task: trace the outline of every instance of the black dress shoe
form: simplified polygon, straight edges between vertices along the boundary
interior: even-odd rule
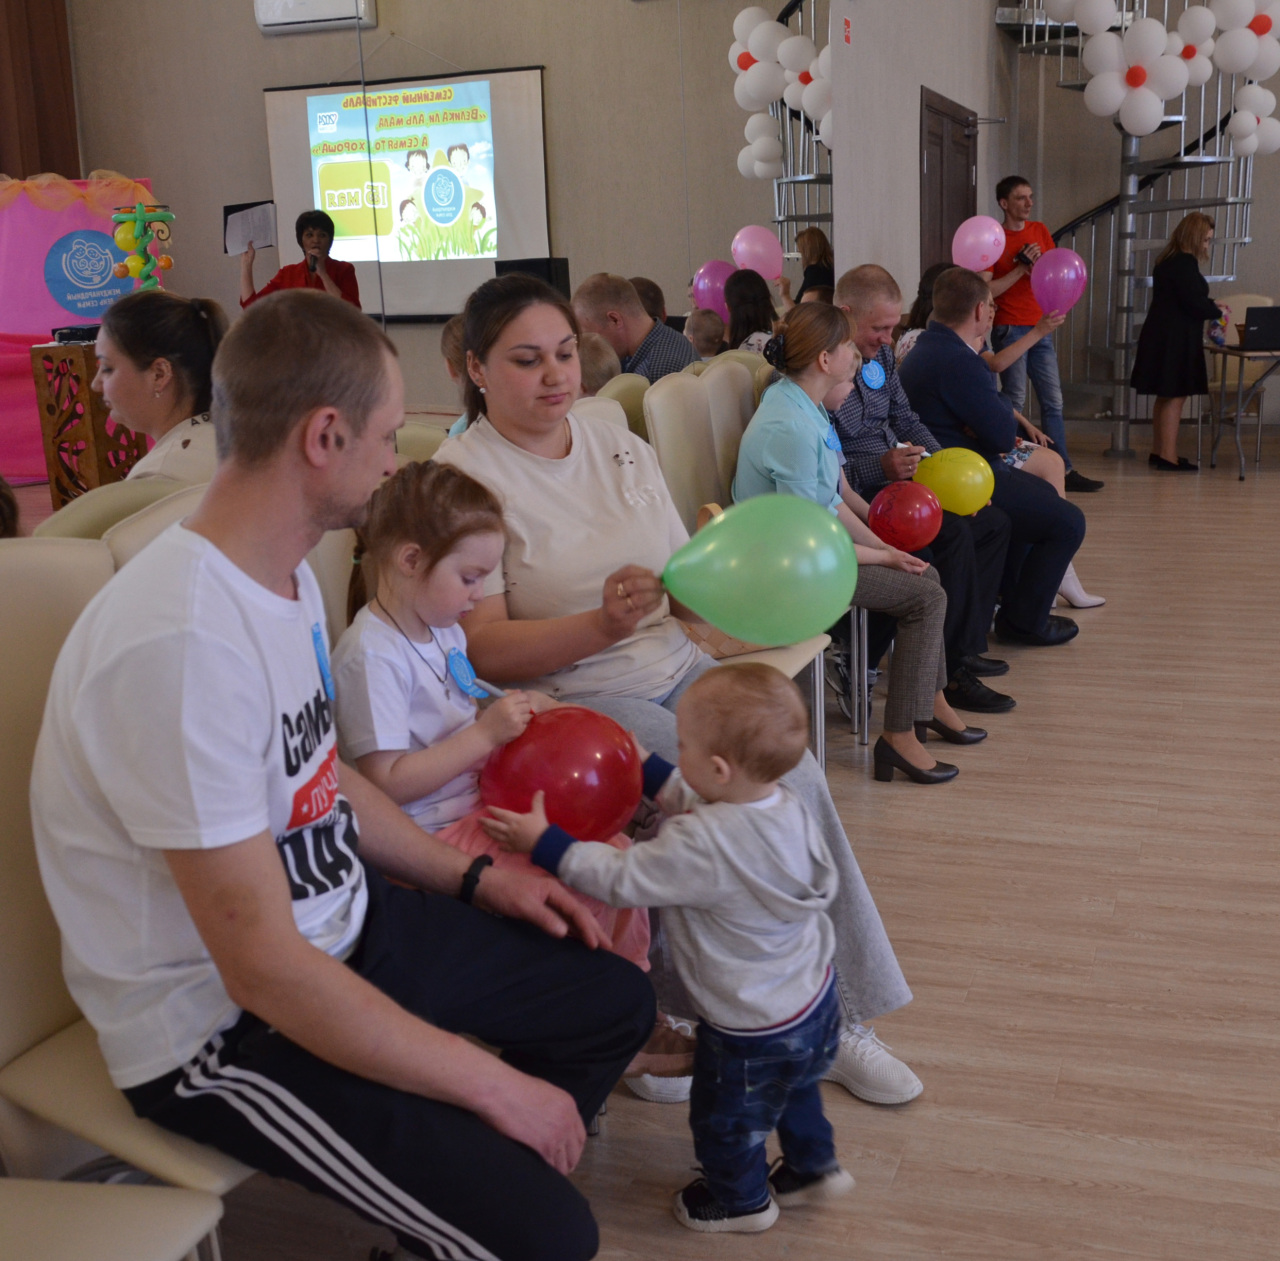
[[[972,655],[961,658],[959,665],[967,670],[976,677],[992,677],[1001,676],[1009,672],[1009,666],[1006,661],[977,655]]]
[[[929,784],[945,782],[958,776],[958,767],[938,761],[932,769],[924,770],[913,765],[903,757],[881,736],[877,741],[873,749],[874,778],[881,782],[892,782],[895,769],[900,770],[916,783]]]
[[[957,745],[966,745],[975,744],[987,738],[988,732],[984,729],[966,726],[958,730],[948,727],[939,720],[935,718],[925,722],[915,721],[914,727],[917,740],[923,745],[927,742],[927,731],[932,730],[948,742]]]
[[[1078,634],[1078,625],[1068,617],[1051,614],[1048,619],[1048,626],[1043,633],[1027,632],[1013,626],[1001,615],[996,618],[994,628],[996,636],[1005,641],[1033,646],[1052,646],[1068,642]]]
[[[962,667],[957,670],[942,694],[953,708],[981,713],[1005,713],[1015,708],[1016,702],[1013,698],[988,687],[966,669]]]
[[[1098,491],[1104,487],[1105,482],[1083,476],[1077,470],[1073,469],[1066,473],[1064,484],[1066,490],[1075,493],[1090,493]]]

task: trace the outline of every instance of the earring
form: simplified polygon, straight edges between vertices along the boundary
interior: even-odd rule
[[[479,387],[479,391],[483,396],[486,392],[485,387],[481,386]]]
[[[161,391],[158,390],[154,392],[154,397],[158,399],[161,395]]]

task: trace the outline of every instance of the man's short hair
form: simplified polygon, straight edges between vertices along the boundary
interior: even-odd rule
[[[572,298],[572,304],[579,318],[594,324],[603,324],[609,311],[640,317],[648,314],[635,288],[626,277],[609,273],[597,273],[590,276],[579,285]]]
[[[663,321],[666,317],[666,309],[665,296],[659,285],[654,281],[645,277],[631,277],[630,281],[647,313],[650,317],[658,321]]]
[[[1009,175],[1000,180],[995,189],[997,203],[1001,202],[1010,197],[1015,189],[1021,186],[1032,187],[1031,182],[1026,178],[1019,175]]]
[[[856,317],[865,315],[879,302],[895,302],[901,305],[902,297],[901,290],[892,275],[884,268],[874,264],[866,264],[847,271],[839,279],[835,288],[835,304],[847,308]]]
[[[278,452],[300,420],[323,407],[339,410],[357,436],[362,432],[371,412],[385,400],[389,382],[384,358],[397,350],[375,323],[350,303],[318,291],[297,289],[275,293],[249,307],[224,337],[212,364],[212,413],[219,459],[233,458],[243,466],[262,464]]]
[[[963,268],[953,267],[943,272],[934,282],[932,318],[949,327],[955,327],[963,324],[978,305],[990,298],[990,286],[978,273]]]
[[[725,325],[723,319],[717,312],[702,307],[692,311],[687,318],[685,328],[686,336],[700,356],[707,357],[719,354],[725,338]]]
[[[686,691],[680,702],[683,710],[704,740],[708,753],[722,757],[757,782],[773,782],[794,768],[802,759],[809,741],[809,713],[798,686],[775,667],[761,663],[739,663],[720,666],[701,675]]]
[[[584,395],[593,396],[610,380],[621,373],[621,364],[617,354],[609,343],[598,334],[585,332],[579,337],[578,349],[581,368],[581,385]]]

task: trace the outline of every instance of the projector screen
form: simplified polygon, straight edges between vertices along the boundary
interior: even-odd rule
[[[334,85],[268,89],[265,94],[273,194],[277,207],[282,262],[296,261],[300,251],[289,240],[295,219],[304,209],[324,209],[337,229],[330,254],[355,265],[364,310],[379,310],[379,260],[387,317],[440,317],[459,312],[469,292],[495,274],[494,260],[549,256],[541,67],[366,84]]]

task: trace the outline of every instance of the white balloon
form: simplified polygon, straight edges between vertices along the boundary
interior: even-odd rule
[[[1260,121],[1257,115],[1246,110],[1237,110],[1231,117],[1226,127],[1227,132],[1232,138],[1241,139],[1254,134],[1258,129]]]
[[[799,77],[798,73],[793,71],[784,69],[784,74],[785,80],[788,86],[794,83],[798,82]]]
[[[1254,32],[1244,27],[1227,29],[1217,40],[1213,55],[1213,62],[1223,74],[1237,74],[1247,70],[1258,57],[1260,41]]]
[[[1218,27],[1225,32],[1246,27],[1255,15],[1256,11],[1255,0],[1210,0],[1210,7]]]
[[[1087,35],[1095,35],[1109,29],[1119,15],[1114,0],[1077,0],[1075,15],[1076,22],[1080,30]]]
[[[823,117],[819,125],[818,132],[819,139],[828,149],[832,149],[833,125],[833,111],[828,111]]]
[[[778,136],[778,121],[766,112],[753,113],[744,126],[744,136],[749,144],[764,136]]]
[[[755,160],[762,162],[773,162],[781,159],[783,155],[783,143],[777,136],[764,136],[752,142],[750,148]]]
[[[1114,71],[1107,71],[1093,77],[1086,86],[1084,93],[1084,102],[1089,112],[1099,117],[1108,117],[1115,114],[1130,92],[1121,74]]]
[[[797,73],[808,69],[817,54],[817,49],[812,39],[803,35],[793,35],[783,41],[777,49],[777,59],[787,70]]]
[[[1165,50],[1165,54],[1172,56],[1181,56],[1187,44],[1183,37],[1175,31],[1168,33]]]
[[[1216,19],[1211,11],[1204,5],[1194,5],[1187,8],[1178,20],[1177,30],[1187,43],[1198,46],[1212,37],[1216,28]]]
[[[1189,75],[1188,84],[1192,87],[1199,87],[1205,85],[1212,76],[1214,69],[1213,64],[1207,56],[1198,55],[1188,63]]]
[[[1259,147],[1259,140],[1257,132],[1240,139],[1234,139],[1232,143],[1233,151],[1236,156],[1244,157],[1249,156],[1257,152]]]
[[[1259,51],[1257,56],[1248,68],[1246,74],[1251,78],[1261,81],[1272,78],[1280,69],[1280,42],[1274,35],[1267,35],[1259,38]]]
[[[1119,118],[1122,128],[1131,135],[1140,137],[1152,134],[1158,129],[1164,117],[1164,103],[1154,92],[1144,86],[1129,92],[1119,109]]]
[[[785,171],[784,162],[777,161],[767,163],[755,162],[755,174],[758,179],[774,179],[782,177]]]
[[[743,73],[742,68],[739,64],[738,59],[743,52],[747,51],[744,45],[736,41],[731,46],[728,55],[729,62],[736,75]]]
[[[1085,43],[1082,56],[1083,65],[1091,76],[1110,71],[1123,73],[1128,69],[1129,64],[1121,37],[1114,32],[1106,31],[1088,39]]]
[[[1187,88],[1189,80],[1188,63],[1179,57],[1163,55],[1148,67],[1148,77],[1147,86],[1159,96],[1164,102],[1181,95]]]
[[[819,52],[817,59],[818,71],[818,77],[829,79],[831,76],[831,48],[829,44]]]
[[[811,79],[815,80],[823,77],[821,73],[819,60],[816,56],[808,68]]]
[[[825,79],[815,79],[811,84],[807,85],[802,97],[802,110],[808,117],[816,122],[822,118],[832,108],[832,89],[830,81]]]
[[[735,19],[733,25],[734,38],[745,46],[751,33],[758,25],[772,20],[772,14],[767,10],[758,6],[743,9]]]
[[[758,61],[742,75],[743,80],[748,82],[748,90],[761,102],[768,104],[781,98],[786,86],[784,70],[775,62]]]
[[[1074,21],[1075,0],[1045,0],[1045,11],[1051,20],[1058,23],[1068,23]]]
[[[783,99],[788,108],[795,111],[801,111],[804,91],[808,85],[802,83],[797,81],[788,85],[783,94]]]
[[[755,159],[750,144],[740,150],[737,159],[737,166],[741,175],[747,178],[753,178],[755,174]]]
[[[760,61],[776,62],[778,50],[782,42],[791,37],[787,27],[775,21],[771,21],[757,25],[751,33],[747,41],[748,51]]]
[[[761,99],[752,92],[747,72],[737,76],[734,85],[734,97],[739,106],[750,113],[754,114],[767,109],[770,102]]]
[[[1164,53],[1168,35],[1162,23],[1154,18],[1142,18],[1132,23],[1123,38],[1124,52],[1131,66],[1136,65],[1148,66]]]
[[[1237,110],[1248,112],[1263,118],[1274,112],[1276,105],[1276,98],[1274,94],[1257,84],[1248,84],[1238,89],[1234,97],[1234,104]]]
[[[1262,119],[1255,134],[1258,146],[1257,153],[1267,155],[1280,151],[1280,119],[1268,117]]]

